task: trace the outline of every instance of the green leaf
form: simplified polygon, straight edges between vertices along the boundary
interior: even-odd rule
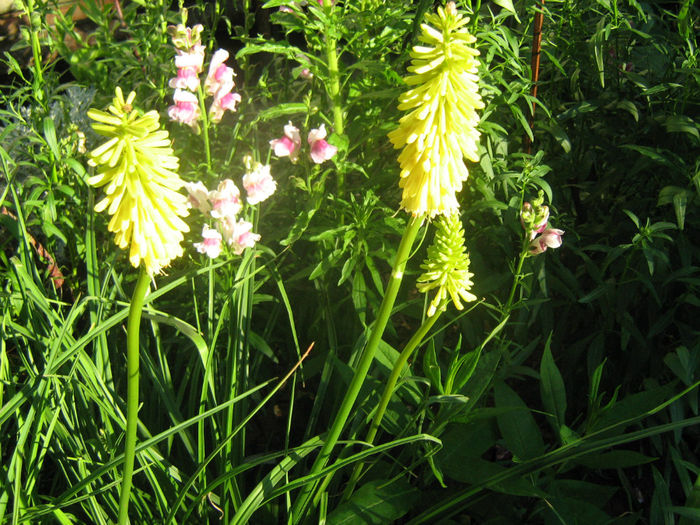
[[[696,138],[700,138],[700,133],[698,130],[698,124],[690,118],[684,115],[672,115],[664,120],[664,126],[668,132],[677,132],[686,133],[695,137]]]
[[[515,10],[512,0],[493,0],[493,2],[507,11],[513,15],[518,23],[520,23],[520,21]]]
[[[555,124],[544,128],[553,136],[553,137],[562,148],[565,153],[570,153],[571,149],[571,141],[567,133],[561,126]]]
[[[257,115],[257,120],[267,121],[282,116],[298,114],[305,114],[309,111],[307,105],[302,103],[284,103],[272,107],[259,112]]]
[[[431,339],[428,344],[423,356],[423,372],[430,381],[433,387],[436,390],[442,394],[444,394],[441,378],[441,371],[438,363],[437,362],[434,341]]]
[[[410,485],[406,480],[400,479],[392,482],[379,479],[370,482],[362,486],[358,491],[354,493],[350,500],[340,505],[328,516],[327,523],[337,525],[383,525],[387,523],[392,523],[406,514],[417,501],[418,489]]]
[[[546,411],[554,417],[554,427],[557,431],[565,422],[565,414],[567,405],[565,385],[561,374],[554,361],[550,348],[551,338],[551,334],[546,343],[540,367],[540,389],[543,405]]]
[[[609,469],[626,468],[649,463],[659,459],[655,457],[650,457],[634,451],[628,450],[616,450],[614,451],[586,456],[577,459],[576,463],[580,464],[592,469]]]
[[[655,468],[652,469],[655,488],[651,501],[650,516],[650,523],[653,525],[674,525],[675,523],[671,509],[672,502],[668,485],[662,474]]]
[[[497,416],[497,423],[505,442],[506,447],[511,451],[518,460],[522,461],[534,458],[544,454],[545,447],[538,427],[527,406],[518,395],[502,381],[495,383],[495,407],[511,409],[506,413]]]
[[[44,137],[55,159],[60,157],[60,153],[56,137],[56,133],[54,125],[53,119],[49,117],[45,117],[43,120],[43,125]]]

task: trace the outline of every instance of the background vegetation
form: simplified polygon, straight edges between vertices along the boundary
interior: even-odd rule
[[[434,9],[433,2],[371,1],[299,5],[290,14],[277,9],[289,2],[192,2],[188,25],[202,23],[207,54],[224,47],[234,56],[241,107],[212,129],[212,170],[205,165],[200,136],[167,120],[174,51],[166,27],[180,22],[179,6],[168,2],[80,3],[83,21],[48,1],[20,1],[29,23],[2,61],[4,72],[0,110],[0,260],[2,313],[0,359],[0,523],[111,523],[117,515],[125,420],[124,325],[136,275],[95,211],[82,137],[88,151],[99,143],[85,115],[89,107],[105,108],[117,85],[136,92],[141,108],[158,110],[171,134],[183,178],[213,186],[224,177],[240,180],[246,153],[270,164],[279,188],[256,217],[262,243],[242,256],[211,262],[185,242],[185,256],[175,262],[148,295],[142,332],[142,392],[131,523],[157,523],[284,522],[319,442],[343,396],[381,297],[407,215],[399,211],[398,164],[386,135],[398,122],[397,98],[423,14]],[[312,516],[330,523],[689,523],[700,518],[698,382],[700,378],[700,213],[698,7],[691,0],[660,2],[593,0],[466,2],[457,2],[469,14],[481,57],[482,124],[481,158],[459,198],[478,302],[461,312],[449,309],[404,372],[374,448],[359,444],[393,363],[424,315],[425,302],[413,286],[431,234],[413,256],[390,324],[338,454],[329,468],[336,474],[320,494]],[[542,190],[556,226],[566,231],[563,247],[526,260],[523,274],[515,270],[521,243],[520,205]],[[325,122],[339,155],[321,166],[270,157],[269,143],[290,119],[304,131]],[[533,24],[538,12],[543,15],[538,97],[532,97]],[[342,497],[349,474],[360,456],[369,466],[350,498]],[[314,347],[295,375],[281,382],[312,342]],[[338,52],[338,71],[330,66],[329,41]],[[202,226],[194,214],[188,219],[194,235]]]

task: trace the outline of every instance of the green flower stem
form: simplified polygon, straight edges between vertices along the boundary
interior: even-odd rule
[[[423,220],[423,216],[416,216],[412,215],[398,248],[390,280],[388,284],[367,344],[362,354],[349,387],[326,438],[323,446],[310,471],[310,475],[317,474],[326,464],[351,412],[362,385],[368,372],[390,316],[403,276],[406,263],[410,255],[410,251]],[[304,486],[292,509],[290,523],[299,523],[303,518],[320,480],[317,480]]]
[[[205,150],[205,155],[208,172],[212,170],[211,155],[209,136],[209,121],[204,98],[204,94],[201,85],[199,85],[197,91],[200,109],[200,115],[202,122],[202,133]]]
[[[150,276],[142,265],[132,297],[127,324],[127,413],[125,447],[125,455],[120,496],[118,524],[123,525],[128,524],[128,510],[132,481],[137,433],[139,398],[139,333],[141,316],[144,302],[150,281]]]
[[[438,309],[434,315],[426,318],[422,324],[408,342],[396,361],[387,382],[378,406],[365,439],[366,443],[372,444],[375,438],[388,405],[392,397],[397,382],[408,360],[416,349],[421,343],[429,331],[440,316],[442,310]],[[363,463],[361,462],[355,465],[352,475],[346,487],[343,499],[348,499],[352,493],[362,471]]]
[[[522,279],[522,268],[525,260],[528,256],[529,251],[528,250],[529,243],[526,237],[526,241],[524,244],[520,254],[519,259],[516,270],[514,274],[514,278],[512,286],[504,309],[505,315],[509,315],[511,310],[516,290]]]
[[[41,26],[41,20],[40,15],[35,9],[34,4],[34,0],[26,0],[24,7],[25,12],[30,22],[30,39],[34,63],[33,72],[33,93],[38,102],[43,105],[44,101],[42,62],[41,47],[39,37]]]
[[[338,66],[337,43],[331,22],[326,28],[325,40],[326,48],[326,54],[329,76],[329,83],[328,87],[332,105],[334,124],[334,132],[339,135],[344,135],[344,122],[342,102],[340,87],[340,78]],[[344,173],[340,170],[337,174],[337,195],[342,195],[344,187]],[[335,9],[332,0],[323,0],[323,5],[324,9]],[[332,16],[328,18],[332,21]]]

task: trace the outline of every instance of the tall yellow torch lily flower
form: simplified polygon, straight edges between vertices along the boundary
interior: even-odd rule
[[[479,134],[476,128],[479,120],[476,110],[484,107],[477,86],[478,51],[470,47],[476,40],[464,26],[470,20],[459,13],[454,2],[448,2],[445,8],[438,8],[437,13],[426,14],[419,41],[425,45],[414,46],[411,54],[412,64],[407,70],[413,74],[404,79],[409,86],[414,86],[400,97],[398,109],[411,112],[401,118],[399,127],[388,135],[395,148],[404,148],[399,157],[401,171],[400,186],[403,190],[401,206],[414,215],[427,214],[432,217],[438,214],[450,214],[459,207],[456,195],[469,175],[462,157],[475,162],[479,160],[477,149]]]
[[[94,109],[88,110],[88,116],[97,122],[91,126],[97,133],[110,139],[89,153],[89,164],[97,167],[97,174],[87,180],[90,185],[104,188],[105,196],[95,207],[96,212],[106,211],[112,216],[108,226],[109,231],[115,233],[115,243],[122,249],[129,249],[129,259],[134,268],[143,263],[149,275],[157,273],[173,259],[182,254],[181,240],[188,227],[180,218],[188,214],[186,197],[178,192],[183,183],[176,172],[180,163],[173,153],[167,131],[159,129],[159,114],[154,110],[141,115],[132,105],[136,93],[131,92],[125,101],[121,89],[117,86],[116,95],[107,112]]]

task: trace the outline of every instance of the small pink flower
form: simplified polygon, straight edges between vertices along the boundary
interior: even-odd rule
[[[189,195],[188,203],[191,208],[195,208],[206,214],[211,211],[211,205],[208,198],[210,193],[201,181],[200,182],[194,183],[187,182],[184,184],[185,188]]]
[[[176,104],[168,108],[168,114],[170,119],[190,126],[196,128],[198,119],[200,115],[199,110],[199,105],[197,97],[192,93],[188,91],[180,89],[176,89],[173,98]]]
[[[210,107],[209,114],[212,121],[216,123],[221,121],[226,110],[234,112],[236,111],[236,104],[241,101],[241,96],[237,93],[232,93],[231,90],[234,86],[232,79],[230,83],[227,82],[221,85],[218,91],[214,94],[214,99]]]
[[[546,230],[538,237],[533,240],[530,245],[530,253],[533,255],[537,255],[547,250],[547,248],[559,248],[562,244],[562,236],[565,232],[559,229],[550,228]]]
[[[212,56],[207,77],[205,81],[205,89],[209,95],[214,95],[218,92],[224,84],[230,85],[229,92],[235,85],[233,80],[234,72],[231,68],[226,66],[225,63],[229,56],[229,52],[223,49],[219,49]]]
[[[217,230],[209,228],[209,225],[204,225],[202,232],[203,239],[201,243],[194,243],[194,246],[199,253],[206,254],[209,258],[214,259],[220,255],[221,251],[222,235]]]
[[[270,145],[273,149],[276,156],[281,157],[289,156],[290,160],[294,163],[298,160],[301,143],[301,138],[299,130],[290,122],[284,126],[284,137],[270,141]]]
[[[228,216],[222,222],[222,227],[225,239],[236,255],[240,255],[245,248],[252,248],[260,238],[260,234],[252,233],[251,230],[253,225],[249,222],[242,219],[236,221],[235,217]]]
[[[187,67],[177,69],[177,76],[169,80],[169,87],[176,89],[184,89],[195,92],[200,83],[198,75],[194,68]]]
[[[294,13],[294,11],[291,7],[287,6],[280,6],[279,8],[279,12],[288,13]]]
[[[325,139],[326,135],[325,124],[321,124],[320,128],[311,130],[308,135],[308,142],[312,148],[310,153],[313,163],[320,164],[327,160],[331,159],[337,152],[337,148],[329,144]]]
[[[212,206],[211,216],[219,219],[234,218],[240,211],[242,207],[240,196],[240,191],[233,181],[228,178],[220,182],[216,190],[209,192],[209,200]]]
[[[254,205],[263,201],[273,194],[276,189],[276,183],[270,172],[270,166],[258,164],[253,171],[245,174],[242,179],[243,185],[247,193],[247,200],[249,204]]]
[[[304,68],[300,73],[301,78],[308,80],[312,79],[314,75],[313,74],[310,70],[309,68]]]

